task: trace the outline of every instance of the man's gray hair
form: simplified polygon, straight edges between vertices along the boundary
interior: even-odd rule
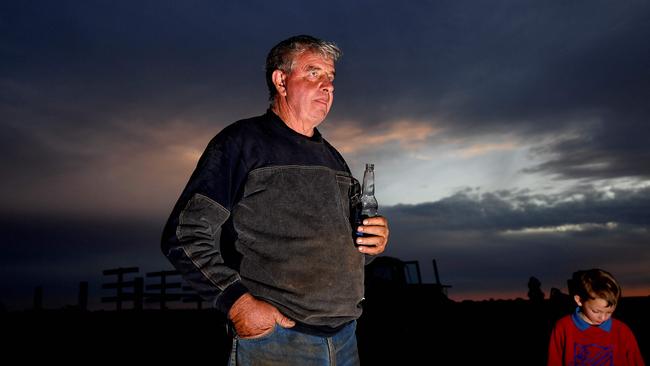
[[[298,35],[282,41],[272,48],[269,53],[266,60],[266,80],[269,93],[269,100],[273,101],[277,93],[272,77],[273,72],[279,69],[289,74],[292,70],[295,57],[300,54],[306,51],[319,52],[322,56],[335,62],[341,57],[342,53],[338,46],[332,42],[323,40],[307,35]]]

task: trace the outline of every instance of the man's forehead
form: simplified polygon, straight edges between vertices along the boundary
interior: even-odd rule
[[[296,57],[294,60],[297,66],[303,69],[324,69],[328,71],[334,72],[335,68],[334,61],[330,58],[325,56],[318,52],[306,51]]]

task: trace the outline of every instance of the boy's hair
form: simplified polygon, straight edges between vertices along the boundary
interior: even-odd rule
[[[601,298],[607,301],[608,306],[616,306],[621,296],[621,290],[620,286],[612,274],[602,269],[595,268],[593,269],[575,271],[569,283],[569,291],[571,295],[578,295],[584,301],[591,299]]]

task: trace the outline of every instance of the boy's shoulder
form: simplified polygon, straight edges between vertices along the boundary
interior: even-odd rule
[[[630,333],[632,333],[631,328],[623,321],[617,318],[612,318],[612,327],[613,329],[617,329],[621,332]]]

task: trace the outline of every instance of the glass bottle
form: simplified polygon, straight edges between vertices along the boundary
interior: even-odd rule
[[[377,216],[378,212],[378,202],[375,196],[374,164],[366,164],[366,166],[363,178],[361,197],[360,199],[361,203],[361,207],[360,214],[358,218],[358,225],[362,225],[363,221],[365,218]],[[361,233],[357,233],[358,236],[366,236]]]

